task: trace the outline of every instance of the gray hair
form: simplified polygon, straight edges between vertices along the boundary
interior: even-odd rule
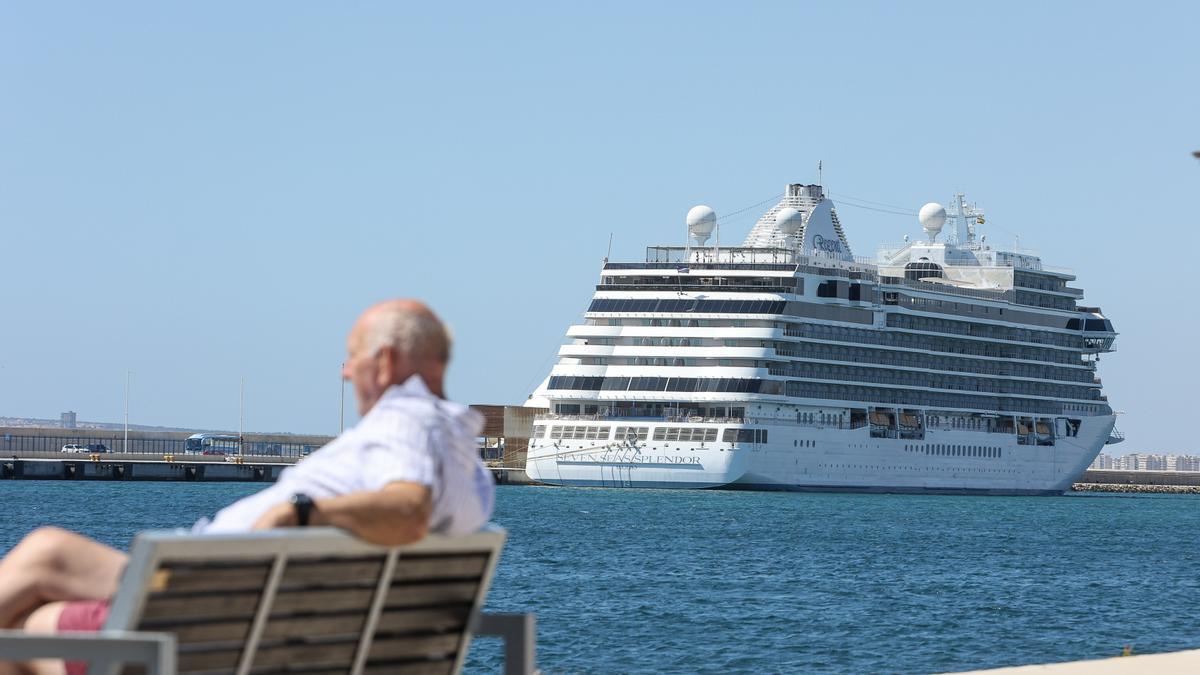
[[[385,347],[391,348],[405,357],[414,360],[431,359],[441,363],[449,362],[452,339],[450,331],[431,311],[391,305],[380,308],[379,312],[370,325],[367,337],[368,354],[376,354]]]

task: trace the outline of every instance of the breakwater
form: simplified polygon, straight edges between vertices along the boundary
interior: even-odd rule
[[[1088,469],[1073,486],[1073,490],[1080,492],[1095,492],[1200,494],[1200,472],[1125,470],[1096,470]]]
[[[1104,483],[1077,483],[1073,485],[1072,490],[1078,492],[1136,493],[1147,494],[1200,494],[1200,486],[1186,485],[1151,485]]]

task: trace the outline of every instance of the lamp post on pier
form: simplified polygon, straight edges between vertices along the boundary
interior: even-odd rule
[[[129,395],[131,371],[126,371],[125,385],[124,408],[124,436],[122,452],[127,454],[129,450],[128,444],[129,438]]]

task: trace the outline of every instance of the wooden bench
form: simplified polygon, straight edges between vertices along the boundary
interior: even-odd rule
[[[474,633],[505,637],[506,673],[534,672],[534,619],[531,614],[484,615],[481,611],[506,535],[498,527],[457,538],[431,536],[415,544],[391,549],[373,546],[332,528],[304,528],[218,536],[159,531],[138,534],[102,632],[33,636],[14,631],[0,631],[0,659],[20,660],[38,657],[65,657],[92,662],[90,673],[136,672],[131,665],[119,670],[117,662],[139,663],[152,673],[244,674],[300,673],[320,675],[372,673],[417,674],[459,673]]]

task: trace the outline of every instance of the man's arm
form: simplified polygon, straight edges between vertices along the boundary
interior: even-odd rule
[[[431,491],[427,486],[412,482],[398,481],[387,484],[378,491],[360,492],[315,500],[309,520],[311,526],[334,526],[347,530],[365,541],[386,546],[393,546],[410,543],[422,539],[428,532],[432,506]],[[296,513],[291,503],[285,502],[269,509],[253,526],[255,530],[297,526]]]

